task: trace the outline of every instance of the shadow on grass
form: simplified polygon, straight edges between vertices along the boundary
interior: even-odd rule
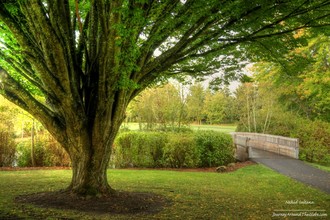
[[[138,192],[118,192],[112,196],[99,198],[95,197],[89,198],[83,198],[73,194],[63,191],[58,191],[56,192],[43,192],[26,195],[22,195],[15,198],[15,202],[19,203],[32,204],[39,207],[48,208],[64,209],[68,210],[81,211],[89,213],[102,214],[143,214],[145,215],[159,213],[163,208],[171,205],[171,201],[167,199],[163,196],[152,193]]]
[[[21,217],[20,217],[16,215],[11,214],[2,212],[0,210],[0,219],[5,220],[25,220],[25,218]]]

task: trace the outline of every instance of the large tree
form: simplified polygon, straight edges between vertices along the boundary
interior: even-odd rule
[[[291,48],[294,38],[292,32],[307,27],[326,26],[329,19],[329,0],[253,0],[249,1],[243,0],[228,1],[214,0],[95,0],[88,1],[70,0],[2,0],[0,4],[0,68],[1,82],[0,87],[2,95],[27,111],[40,121],[61,144],[71,157],[73,171],[72,182],[68,189],[75,193],[86,195],[108,194],[113,191],[108,183],[106,172],[111,152],[112,143],[125,116],[125,110],[130,101],[146,87],[156,82],[178,74],[188,74],[196,76],[208,75],[221,68],[228,70],[240,63],[238,57],[244,57],[244,49],[256,44],[258,50],[273,42],[272,46],[284,45]],[[43,95],[44,99],[40,99],[38,95]],[[232,76],[229,71],[226,76]]]

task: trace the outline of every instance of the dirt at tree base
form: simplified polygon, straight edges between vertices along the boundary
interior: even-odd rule
[[[106,197],[96,198],[98,197],[84,198],[70,193],[66,191],[57,191],[55,192],[43,192],[26,195],[22,195],[15,198],[15,202],[32,204],[44,208],[52,208],[79,211],[96,214],[154,214],[162,210],[165,206],[169,206],[171,202],[163,196],[152,193],[136,192],[117,192],[113,195]]]

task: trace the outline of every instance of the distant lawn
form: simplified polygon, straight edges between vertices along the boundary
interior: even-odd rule
[[[161,212],[150,215],[97,215],[74,211],[39,208],[25,204],[16,204],[12,201],[17,195],[28,194],[43,191],[58,190],[67,186],[70,182],[71,170],[45,170],[23,171],[0,171],[0,219],[7,215],[21,217],[38,216],[42,219],[157,219],[271,219],[273,215],[284,213],[309,213],[313,211],[291,211],[295,210],[312,210],[320,215],[330,215],[330,195],[281,175],[261,165],[253,165],[241,169],[235,172],[223,174],[213,173],[148,170],[109,170],[109,181],[115,189],[123,191],[151,192],[165,196],[172,201],[172,205],[164,208]],[[296,201],[299,203],[308,202],[311,204],[291,204]]]
[[[195,130],[212,130],[220,132],[228,133],[235,132],[237,126],[235,125],[195,125],[193,124],[189,126],[191,127],[191,128]]]
[[[187,127],[189,127],[194,130],[212,130],[227,133],[234,132],[236,128],[236,125],[231,125],[233,124],[227,125],[198,125],[192,124]],[[139,130],[139,123],[123,123],[122,128],[127,128],[131,130]]]
[[[140,129],[139,124],[140,123],[133,123],[129,122],[131,123],[123,123],[121,126],[121,128],[124,128],[135,131],[135,130],[139,130]]]

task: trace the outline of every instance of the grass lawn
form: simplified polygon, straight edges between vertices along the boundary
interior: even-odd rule
[[[12,201],[17,195],[28,194],[43,191],[53,191],[66,187],[69,183],[71,176],[71,170],[0,171],[0,219],[7,215],[26,217],[33,216],[40,216],[40,219],[164,219],[271,219],[274,214],[287,213],[293,210],[313,210],[321,215],[330,215],[330,195],[292,180],[273,171],[261,165],[253,165],[237,170],[236,172],[220,174],[216,173],[164,171],[158,170],[109,170],[109,181],[113,188],[123,191],[151,192],[165,196],[172,201],[171,205],[165,208],[159,213],[146,216],[141,214],[133,216],[129,215],[99,215],[67,210],[60,210],[45,208],[39,208],[25,204],[17,204]],[[290,204],[297,200],[298,204]],[[310,204],[300,204],[306,201]],[[299,214],[304,211],[295,211]],[[311,213],[307,211],[303,213]]]
[[[307,163],[317,168],[325,171],[330,172],[330,167],[328,164],[328,166],[316,164],[314,163]]]
[[[236,128],[236,125],[200,125],[192,124],[188,127],[194,130],[212,130],[227,133],[234,132]],[[127,128],[131,130],[139,130],[139,124],[137,123],[123,123],[122,128]]]
[[[237,125],[196,125],[193,124],[189,126],[194,130],[212,130],[220,132],[228,133],[235,132],[236,126]]]

